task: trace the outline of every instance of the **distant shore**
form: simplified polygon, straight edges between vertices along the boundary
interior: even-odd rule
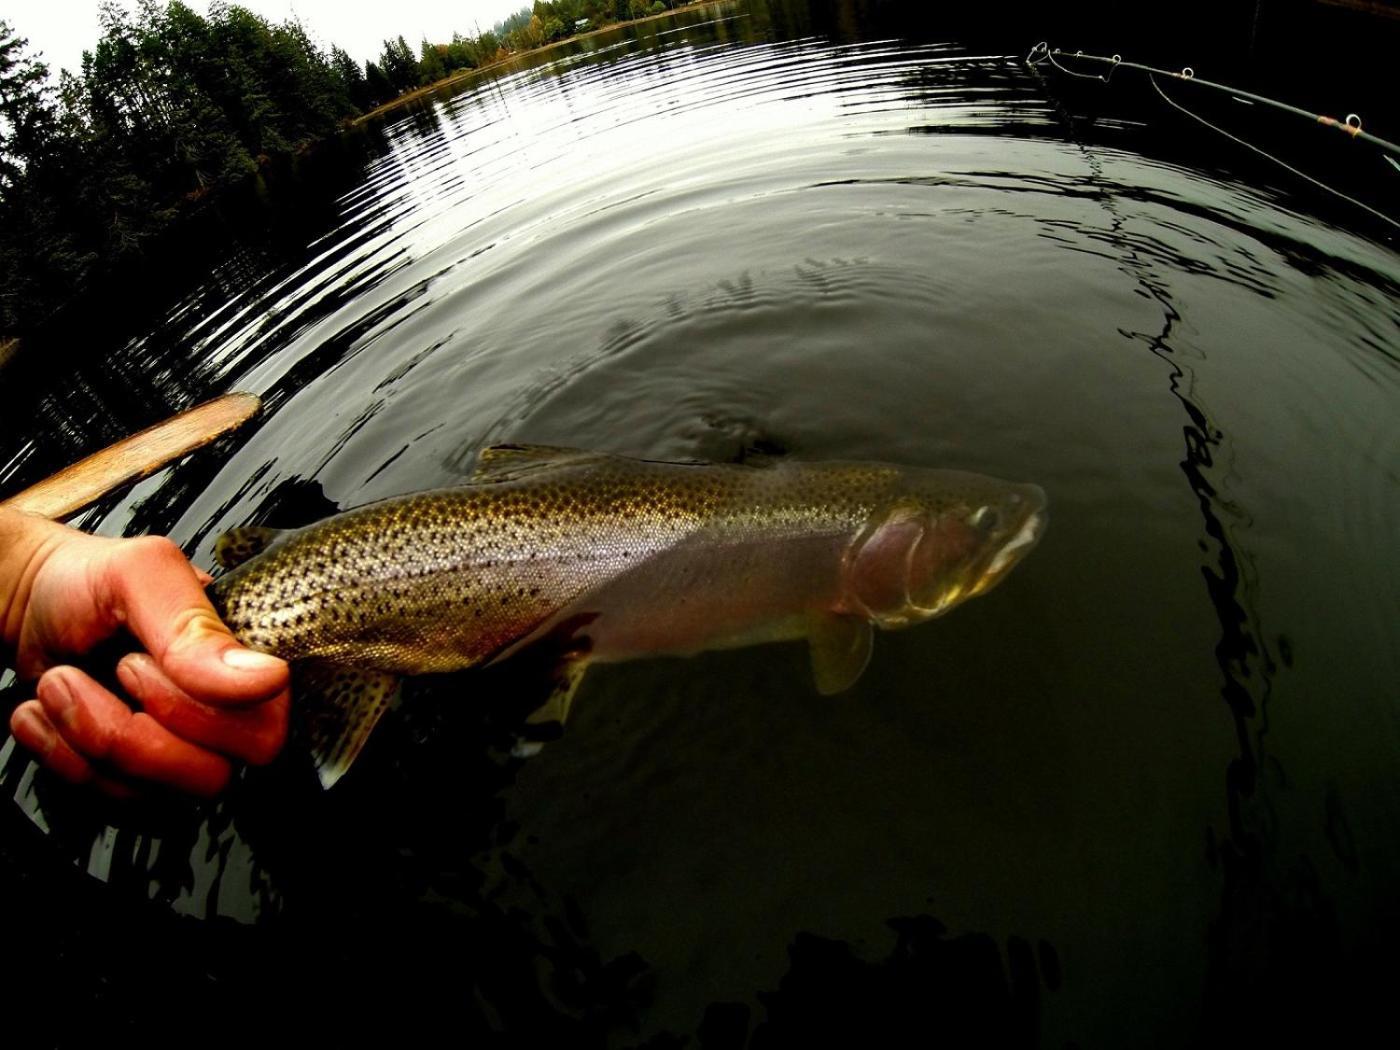
[[[433,94],[443,89],[527,56],[550,50],[563,44],[586,39],[608,31],[672,17],[680,11],[700,10],[731,5],[735,0],[703,0],[703,1],[642,18],[610,23],[539,47],[512,53],[507,57],[481,66],[456,71],[432,83],[409,91],[349,121],[348,126],[355,127],[391,112],[398,108]]]

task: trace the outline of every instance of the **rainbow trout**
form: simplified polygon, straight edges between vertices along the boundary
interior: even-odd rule
[[[857,680],[871,656],[873,627],[900,628],[929,619],[992,587],[1031,550],[1044,529],[1046,500],[1041,488],[960,472],[855,462],[807,463],[782,460],[759,466],[649,462],[569,449],[500,444],[482,451],[475,473],[459,487],[386,499],[297,530],[234,529],[220,541],[218,557],[230,571],[209,586],[214,605],[244,644],[291,660],[317,770],[327,788],[349,768],[404,676],[486,666],[539,643],[558,646],[555,689],[529,723],[562,723],[588,664],[807,638],[817,687],[824,694],[839,692]],[[517,754],[534,753],[539,744],[522,743]]]

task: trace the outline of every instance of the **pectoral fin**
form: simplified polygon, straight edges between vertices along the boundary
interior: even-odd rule
[[[547,740],[555,738],[567,718],[573,699],[589,665],[587,658],[575,658],[562,662],[556,672],[552,690],[544,703],[527,717],[525,729],[512,751],[514,757],[527,758],[538,754]]]
[[[318,776],[324,788],[329,789],[349,770],[383,713],[388,709],[398,687],[398,678],[385,672],[318,663],[296,665],[293,686],[294,705],[306,734]]]
[[[285,531],[258,526],[241,526],[228,530],[215,542],[214,557],[217,563],[224,568],[232,569],[260,553],[273,543]]]
[[[832,695],[845,690],[856,682],[869,662],[873,646],[873,631],[870,623],[863,618],[851,616],[827,616],[815,621],[809,633],[810,653],[815,683],[821,695]]]

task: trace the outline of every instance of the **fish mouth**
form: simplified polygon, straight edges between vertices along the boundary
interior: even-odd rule
[[[877,601],[874,608],[854,592],[847,595],[848,609],[853,609],[884,629],[898,628],[939,616],[958,604],[989,590],[1035,547],[1048,525],[1047,498],[1040,486],[1026,484],[1013,486],[1011,493],[1003,493],[999,508],[1009,521],[999,535],[980,540],[984,550],[974,552],[957,564],[957,554],[940,560],[955,562],[939,566],[940,555],[932,555],[932,566],[918,559],[929,544],[935,548],[943,537],[936,522],[920,526],[917,538],[902,551],[902,603],[891,603],[889,609]],[[953,525],[967,535],[954,535],[956,541],[977,542],[972,527],[958,519]]]
[[[1040,538],[1044,530],[1045,516],[1042,511],[1034,511],[1027,517],[1016,534],[998,551],[985,571],[987,575],[996,575],[1024,555]]]
[[[968,599],[982,595],[997,583],[1037,545],[1048,523],[1047,501],[1043,490],[1033,484],[1019,487],[1009,505],[1022,516],[1009,538],[967,566],[959,576],[934,596],[931,604],[922,604],[906,589],[907,606],[900,614],[875,618],[881,626],[899,626],[937,616]],[[906,571],[906,581],[912,577],[912,571]]]
[[[1027,486],[1032,497],[1028,502],[1028,510],[1019,527],[995,552],[980,574],[972,593],[977,596],[989,589],[1034,548],[1044,534],[1048,522],[1045,495],[1037,486]]]

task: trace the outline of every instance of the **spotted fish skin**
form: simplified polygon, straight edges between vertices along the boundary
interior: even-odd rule
[[[246,645],[293,660],[395,676],[453,671],[489,663],[574,623],[592,660],[625,659],[651,653],[679,653],[819,633],[822,622],[899,627],[928,618],[993,585],[1034,543],[1044,526],[1044,494],[1037,488],[959,472],[906,468],[880,463],[805,463],[783,460],[764,466],[658,463],[563,449],[502,446],[484,451],[476,476],[459,487],[387,499],[269,539],[264,549],[210,585],[211,599],[232,630]],[[859,637],[848,634],[840,644],[859,647]]]

